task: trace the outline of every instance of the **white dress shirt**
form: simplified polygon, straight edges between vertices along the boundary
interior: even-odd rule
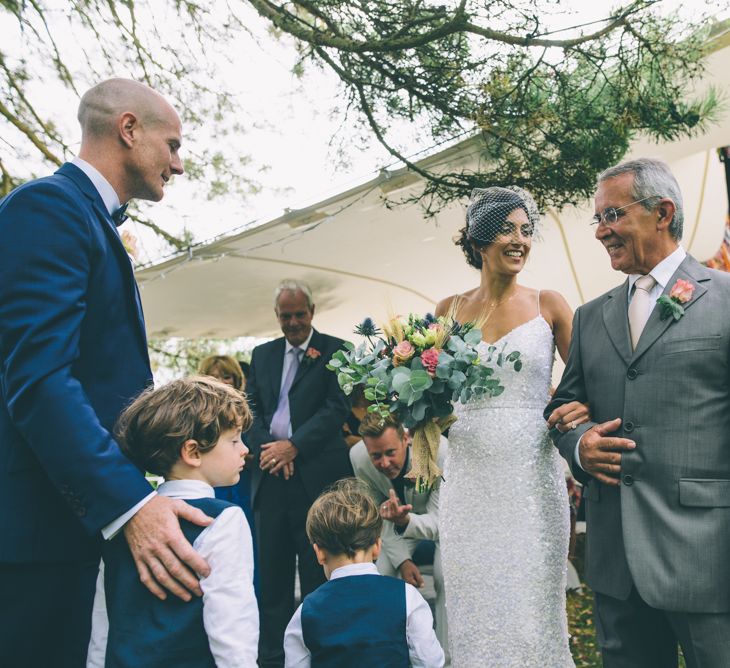
[[[428,604],[416,588],[405,582],[406,592],[406,637],[411,665],[415,668],[442,668],[445,662],[444,654],[433,629],[433,618]],[[301,619],[302,604],[300,605],[288,625],[284,636],[285,668],[309,668],[311,664],[311,654],[304,643]],[[330,577],[331,581],[342,577],[364,575],[380,575],[374,563],[353,563],[334,570]],[[357,624],[358,620],[353,618],[352,623]]]
[[[671,278],[674,274],[687,255],[685,250],[679,245],[676,250],[666,257],[649,272],[656,282],[652,289],[649,292],[649,311],[647,315],[651,314],[657,300],[663,292]],[[628,299],[630,303],[633,296],[635,282],[643,275],[639,274],[630,274],[628,278]]]
[[[647,319],[652,312],[656,304],[657,299],[661,296],[671,278],[677,270],[686,257],[687,253],[682,246],[678,246],[676,250],[666,257],[649,272],[656,282],[649,292],[649,299]],[[630,274],[628,278],[628,302],[630,303],[633,296],[635,282],[643,275],[639,274]],[[582,437],[582,435],[576,445],[574,453],[574,460],[583,470],[579,455],[579,448]]]
[[[192,546],[210,566],[210,575],[199,580],[203,594],[203,621],[212,654],[218,668],[255,668],[257,664],[259,625],[258,609],[253,586],[253,552],[250,528],[241,508],[237,506],[224,509],[212,524],[203,529]],[[108,628],[102,564],[97,581],[92,618],[92,632],[87,659],[87,668],[104,668]],[[159,495],[180,499],[213,498],[214,489],[205,482],[194,480],[172,480],[162,484],[158,489]]]
[[[103,201],[106,208],[110,215],[115,211],[120,208],[121,204],[117,193],[105,177],[94,167],[89,163],[78,157],[76,157],[70,162],[83,171],[85,175],[89,178],[99,193]]]
[[[280,384],[280,388],[283,387],[284,381],[293,362],[293,355],[289,354],[295,347],[286,338],[285,340],[284,362],[283,364]],[[309,346],[313,333],[313,329],[310,329],[310,332],[306,340],[300,346],[296,346],[297,349],[302,351],[300,358],[300,365],[303,361],[303,358]],[[291,437],[292,433],[292,429],[291,424],[289,424],[288,431],[288,437]]]

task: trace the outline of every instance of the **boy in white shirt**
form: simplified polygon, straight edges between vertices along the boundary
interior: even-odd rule
[[[123,536],[118,536],[106,546],[95,599],[92,635],[87,662],[88,668],[205,668],[256,668],[258,640],[258,610],[253,587],[253,555],[250,529],[240,507],[214,498],[213,487],[237,484],[247,450],[240,437],[253,420],[242,392],[208,377],[196,376],[172,382],[158,389],[145,391],[123,412],[117,427],[120,445],[127,456],[145,470],[162,476],[167,480],[156,489],[159,494],[185,500],[215,519],[205,529],[182,520],[182,531],[211,568],[210,574],[199,582],[204,595],[187,603],[171,595],[160,601],[140,583],[136,567]]]
[[[406,667],[441,668],[444,664],[444,654],[433,630],[433,619],[429,606],[415,587],[398,579],[380,575],[373,562],[380,552],[382,520],[365,484],[353,478],[339,481],[317,499],[309,510],[306,527],[308,537],[329,581],[307,596],[295,613],[286,630],[284,642],[287,668],[343,668],[395,668]]]

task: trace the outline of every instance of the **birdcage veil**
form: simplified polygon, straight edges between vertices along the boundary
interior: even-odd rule
[[[467,231],[469,238],[478,244],[489,244],[500,234],[508,215],[517,208],[521,209],[527,214],[533,237],[539,231],[540,216],[536,203],[530,194],[523,189],[516,186],[500,187],[494,186],[486,188],[476,188],[472,190],[467,211]]]

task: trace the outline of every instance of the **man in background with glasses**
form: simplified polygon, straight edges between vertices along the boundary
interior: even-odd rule
[[[596,626],[605,666],[676,666],[679,643],[688,666],[730,666],[730,316],[730,276],[702,266],[680,246],[683,221],[682,196],[676,181],[665,162],[641,158],[610,168],[599,176],[595,202],[595,236],[607,251],[613,269],[628,275],[624,283],[576,310],[570,354],[563,378],[545,413],[555,443],[578,479],[586,484],[588,540],[585,578],[596,594]],[[590,404],[592,421],[561,433],[555,426],[562,420],[561,406],[575,400]]]

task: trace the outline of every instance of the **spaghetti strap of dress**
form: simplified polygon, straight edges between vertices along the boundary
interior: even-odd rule
[[[537,292],[537,315],[538,317],[541,316],[540,303],[540,295],[541,291],[539,289]]]

